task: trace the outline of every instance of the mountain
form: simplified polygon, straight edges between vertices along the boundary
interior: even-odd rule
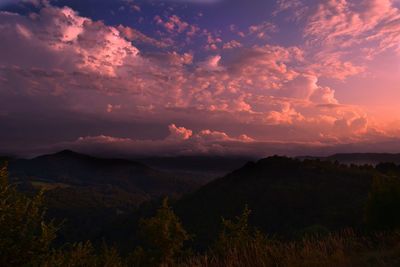
[[[335,230],[347,227],[361,227],[363,223],[363,215],[364,205],[371,187],[372,179],[378,172],[372,167],[362,167],[342,165],[328,161],[310,160],[303,161],[282,157],[272,157],[252,162],[222,178],[213,181],[196,191],[181,198],[175,205],[175,209],[188,231],[195,235],[199,246],[206,246],[212,241],[220,230],[221,216],[225,218],[233,218],[241,213],[246,204],[251,211],[250,223],[265,232],[285,238],[294,238],[311,227],[320,229]]]
[[[28,160],[22,159],[9,161],[9,170],[11,178],[33,182],[52,183],[60,183],[68,185],[81,186],[108,185],[119,187],[127,191],[141,193],[151,196],[156,196],[172,194],[176,193],[180,194],[191,190],[196,186],[194,182],[181,179],[172,175],[151,168],[141,163],[123,159],[111,159],[99,158],[82,154],[67,150],[55,154],[40,156],[36,158]]]
[[[178,173],[183,176],[187,176],[200,182],[208,182],[217,177],[221,177],[239,168],[248,162],[254,160],[254,158],[246,157],[237,157],[207,156],[179,156],[175,157],[154,157],[135,159],[135,160],[153,168],[167,172]]]
[[[400,154],[380,153],[339,153],[326,157],[308,157],[310,156],[302,157],[298,157],[298,159],[316,159],[333,161],[337,161],[343,164],[351,164],[362,165],[366,164],[375,166],[380,163],[391,163],[400,164]]]
[[[146,201],[164,196],[178,196],[198,188],[199,184],[193,180],[180,177],[173,174],[156,170],[138,162],[122,159],[112,159],[100,158],[77,153],[69,150],[65,150],[58,153],[40,156],[32,159],[9,159],[9,168],[10,178],[20,189],[29,193],[41,189],[45,190],[45,198],[49,218],[55,218],[62,222],[65,218],[63,232],[60,236],[68,241],[72,241],[89,239],[96,235],[99,230],[119,216],[131,212]]]
[[[391,163],[400,164],[400,154],[380,153],[353,153],[351,154],[336,154],[328,157],[325,159],[333,161],[336,160],[341,163],[348,164],[356,164],[360,165],[365,164],[376,165],[380,163]]]

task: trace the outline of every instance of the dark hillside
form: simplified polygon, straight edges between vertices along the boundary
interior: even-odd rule
[[[40,156],[31,160],[21,159],[9,160],[9,170],[11,180],[19,185],[20,189],[29,193],[41,189],[45,189],[46,204],[49,218],[55,218],[61,221],[65,219],[63,230],[58,237],[67,241],[76,241],[89,239],[97,235],[100,230],[120,216],[133,211],[143,202],[164,196],[178,196],[191,191],[200,186],[195,181],[175,176],[170,173],[159,171],[137,162],[121,159],[110,159],[98,158],[66,150],[55,154]]]
[[[151,195],[160,195],[186,192],[196,185],[191,182],[182,180],[172,176],[148,167],[144,164],[123,159],[108,159],[98,158],[66,150],[55,154],[42,156],[29,160],[14,160],[9,162],[10,177],[25,180],[34,180],[38,181],[64,183],[79,186],[104,185],[111,185],[121,187],[128,191],[135,192],[139,192]]]
[[[240,213],[246,205],[253,211],[249,221],[257,227],[266,232],[284,237],[293,238],[310,229],[317,229],[335,230],[347,227],[360,227],[363,223],[363,207],[367,199],[373,176],[377,173],[373,167],[353,167],[315,160],[308,160],[302,161],[281,157],[272,157],[253,163],[249,163],[242,168],[222,178],[212,182],[195,192],[184,197],[176,205],[176,211],[189,231],[195,233],[201,245],[209,243],[218,231],[222,216],[226,218],[231,218]]]
[[[208,182],[217,177],[221,177],[243,166],[247,162],[255,159],[247,157],[235,157],[201,156],[180,156],[176,157],[154,157],[139,159],[135,160],[156,169],[176,173],[180,173],[187,176],[195,178],[198,182]]]
[[[364,164],[374,165],[374,166],[380,163],[391,163],[400,164],[400,154],[382,153],[339,153],[326,157],[297,157],[300,159],[316,159],[333,161],[337,161],[343,164],[349,164],[366,165]]]

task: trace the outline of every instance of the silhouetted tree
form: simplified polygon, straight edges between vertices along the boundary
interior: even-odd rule
[[[31,198],[24,195],[16,190],[14,186],[10,185],[8,181],[8,177],[7,166],[5,165],[0,168],[0,260],[0,266],[24,266],[28,264],[33,265],[37,264],[50,253],[50,244],[55,239],[57,229],[53,223],[46,223],[44,219],[43,198],[43,194],[40,193]]]
[[[249,226],[248,222],[251,211],[246,205],[241,215],[236,217],[235,220],[229,220],[222,217],[222,224],[223,228],[216,241],[213,249],[215,253],[220,254],[224,254],[230,250],[235,249],[242,249],[248,246],[252,243],[254,244],[264,242],[266,241],[266,237],[261,232],[257,231]]]
[[[151,262],[151,265],[168,266],[173,266],[178,256],[182,253],[182,249],[185,241],[189,240],[189,235],[184,229],[179,219],[168,204],[168,200],[166,197],[162,203],[161,207],[157,211],[154,217],[146,219],[142,219],[140,223],[142,232],[148,246],[148,250],[144,250],[140,248],[136,250],[136,253],[144,253],[146,260]]]

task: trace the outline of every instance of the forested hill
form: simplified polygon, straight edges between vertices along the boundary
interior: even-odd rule
[[[249,163],[242,168],[208,184],[197,191],[182,198],[176,205],[176,211],[189,231],[195,234],[200,244],[207,244],[217,234],[222,217],[231,218],[240,213],[247,204],[252,213],[249,221],[261,230],[271,234],[277,234],[285,237],[292,238],[311,228],[315,228],[328,231],[349,227],[362,227],[364,219],[364,208],[371,188],[373,177],[379,174],[374,167],[361,167],[341,165],[327,161],[311,160],[302,161],[283,157],[270,157],[253,163]]]
[[[136,159],[135,160],[153,168],[160,170],[179,174],[187,177],[191,177],[197,181],[204,183],[208,182],[218,177],[221,177],[243,166],[249,161],[256,160],[250,157],[228,156],[177,156],[175,157],[152,157]]]
[[[81,186],[104,185],[110,185],[119,187],[131,192],[139,192],[150,195],[162,195],[187,192],[197,186],[194,181],[184,180],[174,176],[151,168],[141,163],[123,159],[109,159],[99,158],[77,153],[69,150],[65,150],[55,154],[40,156],[36,158],[28,160],[24,159],[13,160],[9,161],[9,169],[11,178],[27,181],[50,183],[63,183],[67,185]]]
[[[17,184],[19,189],[30,194],[38,190],[45,190],[45,195],[48,218],[54,218],[58,221],[64,221],[62,229],[59,234],[59,239],[72,242],[82,240],[90,239],[97,235],[107,225],[120,216],[131,212],[144,202],[166,196],[178,196],[192,191],[201,185],[193,179],[179,177],[171,173],[156,170],[138,162],[122,159],[112,159],[98,158],[66,150],[55,154],[41,156],[31,159],[9,159],[8,165],[11,181]]]
[[[340,153],[336,154],[326,157],[297,157],[300,159],[316,159],[333,161],[337,161],[343,164],[353,164],[362,165],[367,164],[372,165],[376,165],[380,163],[391,163],[400,164],[400,154],[382,153]]]

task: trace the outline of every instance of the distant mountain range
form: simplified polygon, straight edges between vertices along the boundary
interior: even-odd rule
[[[310,156],[300,157],[296,157],[299,159],[316,159],[333,161],[337,161],[343,164],[350,164],[363,165],[365,164],[374,165],[374,166],[380,163],[387,163],[387,162],[391,163],[400,164],[400,154],[380,153],[340,153],[336,154],[326,157],[314,157]]]
[[[50,183],[62,183],[72,186],[88,186],[109,185],[121,188],[129,192],[134,192],[154,196],[166,195],[176,193],[180,194],[191,190],[197,186],[195,182],[182,179],[161,171],[156,170],[138,162],[122,159],[104,159],[77,153],[69,150],[65,150],[55,154],[40,156],[33,159],[17,159],[9,161],[9,170],[11,177],[18,180],[35,182]]]
[[[119,215],[131,212],[144,202],[164,196],[171,196],[176,197],[200,187],[200,183],[192,179],[167,172],[157,170],[139,162],[122,159],[105,159],[82,154],[66,150],[54,154],[41,156],[31,159],[14,159],[8,158],[9,171],[11,181],[17,184],[20,190],[30,193],[40,189],[45,190],[46,204],[49,218],[55,218],[61,220],[66,219],[60,238],[66,238],[62,241],[72,241],[91,238],[97,234],[100,229],[109,224]]]
[[[176,157],[153,157],[136,159],[134,160],[145,164],[153,168],[164,171],[179,174],[183,176],[191,177],[196,179],[196,181],[204,182],[208,182],[218,177],[221,177],[245,165],[247,162],[256,160],[255,158],[245,157],[233,157],[229,156],[225,157],[219,156],[178,156]]]

